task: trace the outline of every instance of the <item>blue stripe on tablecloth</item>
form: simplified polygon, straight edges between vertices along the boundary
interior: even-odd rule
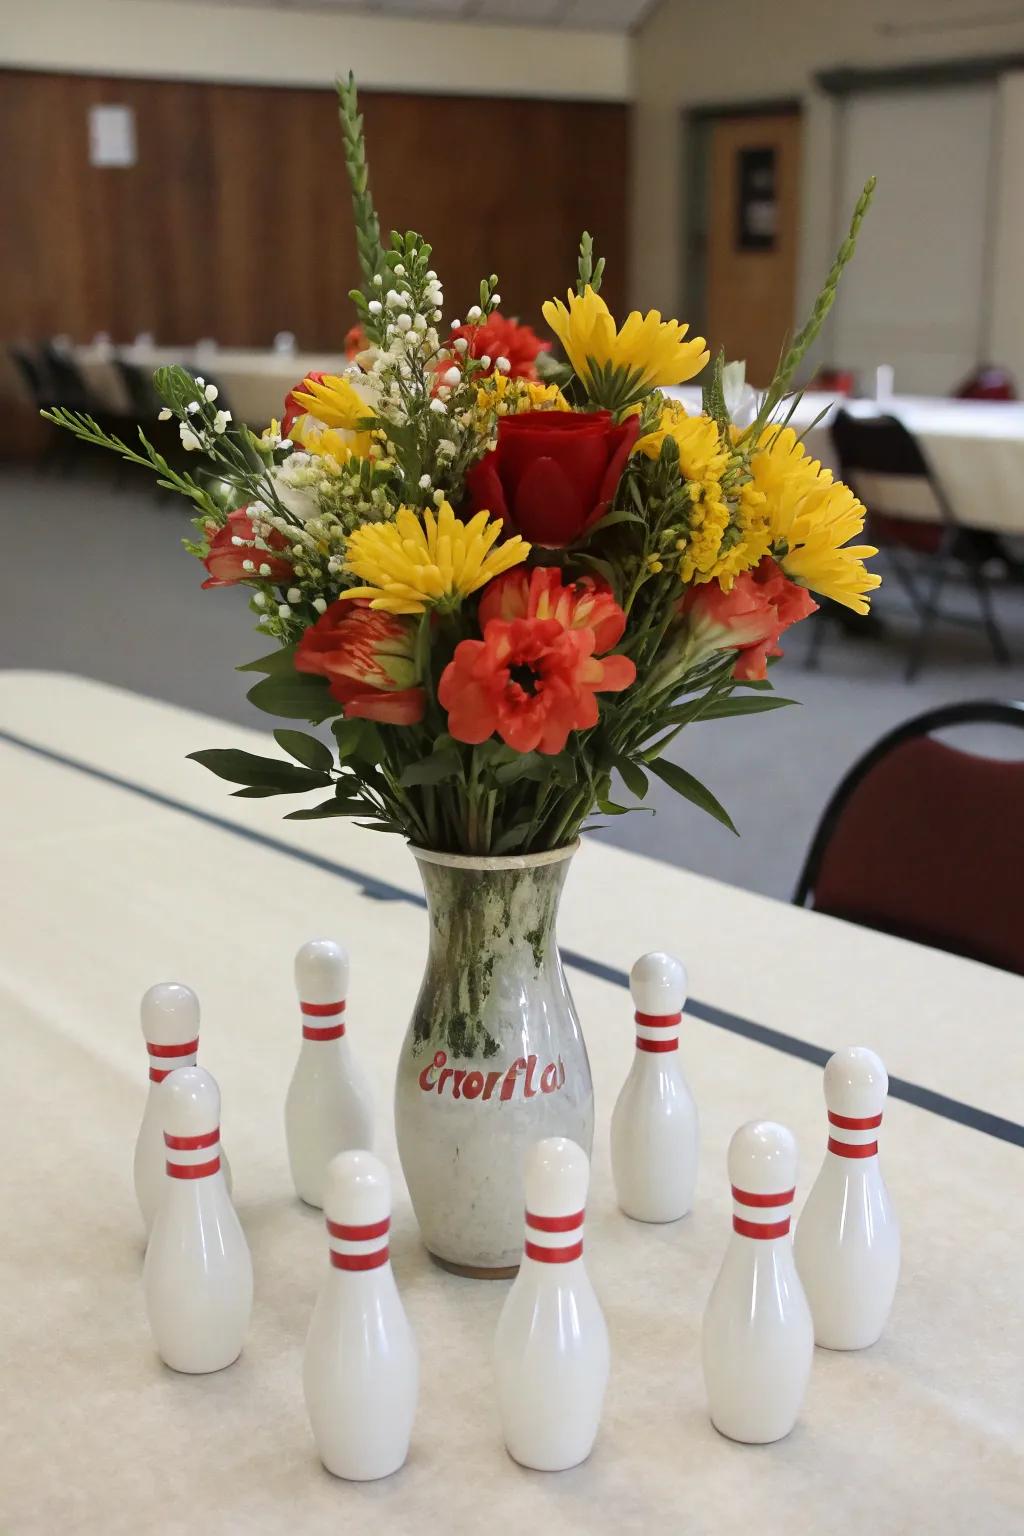
[[[260,846],[346,880],[372,900],[399,901],[423,908],[426,904],[423,897],[343,864],[199,809],[150,788],[35,743],[0,728],[0,741],[96,780]],[[890,1076],[889,1095],[964,1126],[1017,1146],[1024,1146],[1024,1126],[906,1080]],[[710,1024],[777,1051],[823,1067],[832,1051],[691,998],[687,1001],[686,1012]],[[629,982],[628,972],[563,947],[562,960],[570,967],[625,988]]]

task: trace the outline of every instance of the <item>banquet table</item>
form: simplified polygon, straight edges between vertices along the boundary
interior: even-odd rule
[[[505,1454],[495,1408],[489,1351],[508,1284],[461,1280],[434,1267],[420,1244],[395,1150],[390,1104],[392,1071],[425,954],[426,926],[413,862],[399,840],[339,822],[282,822],[276,800],[238,800],[184,754],[209,745],[274,751],[267,736],[69,675],[0,671],[0,765],[5,879],[0,884],[0,995],[5,1055],[0,1448],[0,1530],[7,1536],[77,1533],[402,1533],[685,1533],[689,1536],[1024,1532],[1024,1392],[1021,1385],[1024,979],[817,915],[586,838],[568,880],[559,935],[593,1063],[597,1114],[585,1257],[609,1325],[613,1366],[601,1430],[590,1460],[563,1475],[526,1472]],[[890,1324],[880,1343],[857,1355],[817,1350],[803,1417],[786,1441],[758,1449],[728,1442],[708,1423],[700,1365],[700,1317],[730,1231],[727,1142],[740,1122],[765,1115],[791,1125],[800,1143],[797,1213],[819,1166],[826,1134],[820,1068],[831,1048],[864,1042],[882,1053],[892,1078],[881,1157],[903,1228],[903,1271]],[[378,1147],[394,1179],[393,1266],[421,1351],[421,1400],[408,1465],[381,1483],[344,1484],[323,1471],[314,1453],[300,1391],[303,1338],[326,1261],[322,1216],[297,1201],[288,1176],[281,1109],[300,1034],[290,969],[295,948],[317,934],[341,937],[351,949],[350,1034],[376,1089]],[[132,1149],[147,1085],[137,1000],[158,979],[187,980],[203,1002],[200,1059],[218,1078],[238,1211],[253,1253],[257,1289],[250,1335],[240,1360],[213,1377],[179,1376],[158,1363],[146,1325],[141,1288],[142,1234],[131,1182]],[[608,1117],[633,1051],[632,1010],[624,979],[634,958],[653,947],[679,953],[691,973],[680,1055],[702,1114],[702,1158],[694,1212],[666,1227],[634,1224],[616,1209],[609,1172]]]
[[[235,418],[261,430],[273,417],[280,418],[285,396],[293,385],[311,371],[345,368],[345,358],[322,353],[312,354],[264,349],[245,349],[210,347],[171,348],[145,345],[120,348],[119,355],[149,375],[158,367],[176,363],[192,368],[217,383]],[[115,363],[113,348],[109,344],[95,343],[74,348],[74,359],[99,404],[119,413],[129,409],[123,381]]]
[[[838,474],[839,468],[829,426],[840,407],[858,416],[871,416],[882,412],[896,416],[914,436],[948,500],[955,519],[964,526],[1006,534],[1024,535],[1024,403],[894,395],[883,402],[852,400],[832,394],[808,391],[796,403],[790,423],[803,436],[808,453]],[[890,477],[874,476],[858,480],[858,491],[866,504],[913,520],[938,520],[941,516],[934,497],[920,484]],[[692,386],[665,391],[694,411],[700,408],[701,390]]]

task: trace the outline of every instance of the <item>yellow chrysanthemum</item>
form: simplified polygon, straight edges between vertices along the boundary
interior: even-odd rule
[[[878,553],[874,546],[848,543],[864,531],[865,509],[852,491],[806,454],[793,429],[768,425],[761,434],[749,463],[755,488],[764,494],[773,552],[790,579],[863,615],[869,611],[868,593],[880,585],[881,576],[866,569],[864,561]]]
[[[695,377],[709,359],[703,337],[685,341],[689,327],[673,320],[663,321],[660,312],[653,310],[642,316],[637,310],[630,314],[619,331],[607,306],[588,284],[582,297],[568,292],[568,308],[558,300],[547,301],[541,308],[546,322],[559,339],[577,376],[581,379],[592,402],[619,410],[654,388],[678,384]]]
[[[467,524],[456,518],[450,505],[443,500],[436,515],[429,509],[420,514],[408,507],[400,507],[394,522],[364,523],[348,537],[346,566],[367,584],[344,591],[342,597],[370,599],[372,608],[400,614],[420,614],[429,606],[451,608],[499,574],[526,560],[531,547],[517,535],[494,547],[504,525],[498,520],[490,521],[488,511],[478,512]]]
[[[680,470],[684,479],[701,482],[720,479],[727,465],[729,454],[727,446],[722,443],[716,422],[706,415],[689,416],[681,404],[667,402],[662,411],[658,427],[638,439],[633,449],[653,459],[658,458],[665,438],[671,436],[678,446]]]
[[[289,434],[292,441],[311,453],[331,455],[341,463],[353,456],[366,457],[370,451],[372,439],[369,431],[360,430],[359,424],[372,416],[373,412],[349,380],[339,375],[326,375],[320,380],[310,378],[303,381],[306,387],[296,387],[291,397],[304,411],[292,423]]]

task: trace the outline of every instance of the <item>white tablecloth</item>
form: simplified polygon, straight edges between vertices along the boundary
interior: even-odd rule
[[[809,453],[838,474],[839,467],[830,431],[830,421],[839,407],[862,417],[883,411],[900,419],[917,440],[947,498],[955,518],[963,525],[1009,534],[1024,534],[1024,403],[959,400],[925,397],[895,396],[881,405],[867,401],[852,401],[830,394],[807,392],[797,404],[790,423],[803,437]],[[872,476],[856,487],[869,508],[918,520],[940,520],[941,512],[926,486],[893,477]],[[690,387],[666,391],[692,410],[700,408],[700,390]]]
[[[150,375],[157,367],[174,363],[186,365],[217,382],[236,419],[261,430],[273,417],[280,418],[287,391],[311,370],[328,371],[345,366],[344,359],[324,354],[289,353],[254,349],[132,347],[121,349],[121,356]],[[128,399],[110,347],[96,344],[76,348],[73,357],[100,402],[115,411],[128,410]]]
[[[0,803],[6,864],[0,888],[0,1009],[5,1035],[0,1451],[0,1528],[6,1536],[285,1533],[575,1533],[820,1536],[824,1531],[987,1536],[1024,1530],[1019,1193],[1023,1151],[1003,1122],[958,1123],[973,1110],[1024,1121],[1020,1060],[1024,980],[776,903],[588,840],[570,874],[559,931],[592,1058],[598,1113],[587,1235],[588,1264],[608,1318],[614,1360],[602,1429],[591,1460],[566,1475],[529,1474],[504,1454],[493,1402],[489,1348],[506,1285],[461,1281],[434,1268],[420,1247],[395,1152],[389,1105],[393,1064],[418,981],[426,934],[413,864],[399,841],[346,825],[280,822],[274,801],[239,801],[183,754],[213,744],[267,751],[266,737],[77,678],[0,672]],[[786,1442],[756,1450],[722,1440],[707,1422],[699,1360],[700,1316],[729,1232],[726,1143],[741,1120],[767,1114],[792,1125],[801,1145],[798,1210],[816,1172],[826,1136],[819,1069],[798,1052],[855,1041],[875,1045],[895,1076],[955,1102],[940,1114],[892,1096],[883,1129],[883,1165],[903,1223],[904,1271],[888,1333],[858,1356],[817,1351],[803,1419]],[[422,1392],[411,1457],[403,1472],[377,1485],[345,1485],[319,1468],[304,1416],[300,1377],[303,1338],[325,1260],[322,1219],[295,1201],[285,1159],[281,1108],[299,1031],[290,973],[294,948],[319,933],[342,936],[352,948],[351,1034],[376,1086],[380,1150],[395,1177],[394,1269],[422,1350]],[[238,1364],[211,1378],[176,1377],[154,1358],[141,1295],[141,1235],[130,1164],[147,1075],[136,1002],[154,979],[188,980],[204,1003],[200,1058],[219,1078],[238,1208],[253,1251],[257,1292],[250,1339]],[[786,1050],[746,1037],[736,1019],[686,1016],[681,1054],[701,1110],[703,1147],[696,1211],[679,1225],[651,1228],[629,1222],[615,1209],[608,1167],[608,1117],[634,1048],[631,1002],[614,976],[650,947],[675,949],[689,964],[694,998],[786,1036]]]

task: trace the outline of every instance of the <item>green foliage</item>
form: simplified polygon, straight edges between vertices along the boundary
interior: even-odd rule
[[[384,271],[384,256],[378,219],[369,187],[369,176],[366,158],[362,116],[358,111],[358,100],[354,76],[350,71],[347,83],[340,80],[336,83],[346,166],[351,187],[358,259],[367,284]],[[366,298],[357,292],[351,296],[359,305],[362,322],[370,339],[381,340],[380,323],[365,310]]]
[[[595,263],[593,240],[588,232],[584,231],[580,239],[578,263],[577,295],[582,297],[588,285],[595,294],[599,292],[605,267],[605,258],[601,257]]]
[[[315,724],[340,715],[342,706],[331,697],[326,679],[293,671],[267,675],[247,692],[247,697],[255,706],[269,714],[290,719],[299,719]]]
[[[839,282],[854,253],[861,225],[871,203],[877,179],[873,176],[868,179],[854,208],[848,233],[840,247],[822,289],[817,297],[810,316],[783,358],[765,395],[756,419],[745,435],[755,440],[785,395],[800,363],[815,340],[834,302]]]
[[[709,789],[685,769],[670,761],[658,760],[650,763],[651,771],[678,794],[709,814],[738,836],[737,830],[729,814]]]
[[[299,763],[308,768],[322,772],[330,772],[334,767],[334,755],[324,743],[306,733],[286,728],[279,728],[274,731],[274,738],[278,745]]]
[[[221,778],[244,786],[243,797],[257,797],[251,792],[259,790],[261,794],[294,793],[331,786],[330,772],[320,771],[276,759],[264,758],[238,749],[207,749],[188,754],[189,758],[199,763]]]

